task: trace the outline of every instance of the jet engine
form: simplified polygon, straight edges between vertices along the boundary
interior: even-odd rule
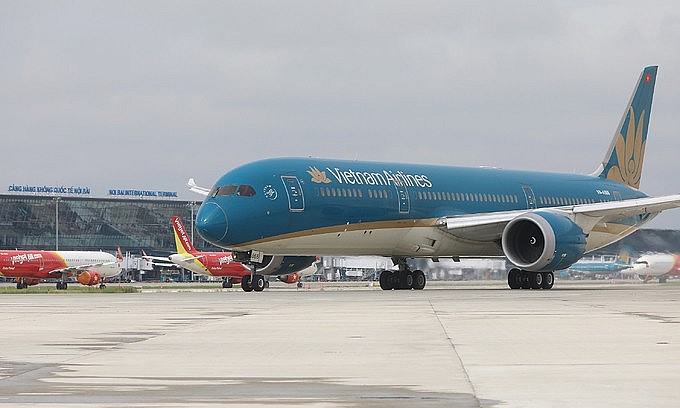
[[[310,266],[317,258],[313,256],[265,256],[263,262],[257,265],[256,273],[263,275],[279,275],[277,276],[292,274],[300,271]]]
[[[99,273],[91,271],[85,271],[78,275],[77,281],[83,285],[90,286],[97,285],[101,283],[101,276]]]
[[[524,270],[535,272],[545,272],[563,269],[571,265],[583,256],[586,246],[586,235],[580,227],[568,218],[562,215],[544,211],[521,214],[509,222],[504,229],[502,236],[502,246],[504,254],[515,265]]]
[[[16,278],[16,282],[19,283],[22,281],[26,286],[23,287],[36,285],[40,283],[40,279],[38,278]]]
[[[293,273],[291,274],[290,274],[278,276],[278,280],[285,283],[289,284],[293,284],[298,282],[300,278],[299,274],[297,273]]]

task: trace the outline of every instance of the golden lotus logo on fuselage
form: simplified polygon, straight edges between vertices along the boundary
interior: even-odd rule
[[[326,175],[327,174],[323,171],[318,170],[316,167],[310,166],[310,170],[306,171],[311,175],[311,181],[315,183],[329,183],[331,182]]]
[[[607,174],[607,179],[617,181],[637,189],[639,187],[646,143],[643,139],[644,121],[645,111],[643,111],[637,124],[635,122],[635,117],[632,105],[629,109],[629,117],[628,126],[625,132],[626,136],[622,136],[623,128],[617,137],[614,150],[618,164],[611,167]]]

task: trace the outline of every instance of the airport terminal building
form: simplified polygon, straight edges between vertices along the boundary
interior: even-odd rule
[[[0,249],[87,250],[101,250],[114,253],[119,245],[123,252],[138,254],[143,249],[149,253],[168,254],[176,251],[171,219],[172,215],[178,215],[189,230],[193,232],[193,216],[200,205],[201,201],[188,201],[169,198],[158,198],[158,194],[146,198],[142,195],[132,197],[123,194],[104,198],[84,196],[25,194],[0,194]],[[214,249],[195,234],[195,246],[200,250]]]

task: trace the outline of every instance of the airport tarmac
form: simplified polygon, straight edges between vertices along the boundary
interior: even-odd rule
[[[677,407],[680,400],[680,285],[588,283],[558,282],[551,291],[507,290],[501,283],[432,285],[422,291],[384,291],[369,287],[337,289],[331,285],[302,290],[273,288],[264,292],[167,290],[128,294],[22,294],[1,296],[0,404],[12,406],[183,407],[241,406],[262,407]]]

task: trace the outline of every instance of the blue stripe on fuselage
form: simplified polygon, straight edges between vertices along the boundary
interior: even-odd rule
[[[252,196],[237,195],[208,197],[205,202],[215,202],[227,212],[228,230],[223,239],[215,243],[228,248],[239,244],[281,235],[321,228],[353,224],[415,219],[420,220],[463,214],[486,213],[530,208],[528,197],[533,192],[533,202],[537,208],[552,207],[646,197],[643,193],[618,183],[597,177],[569,174],[508,170],[489,168],[472,168],[392,163],[348,161],[306,158],[266,159],[247,164],[230,171],[218,180],[215,186],[238,185],[252,186],[256,194]],[[290,191],[281,176],[297,176],[301,192]],[[629,225],[640,221],[638,216],[620,222]],[[290,203],[292,193],[301,195],[296,203]]]

